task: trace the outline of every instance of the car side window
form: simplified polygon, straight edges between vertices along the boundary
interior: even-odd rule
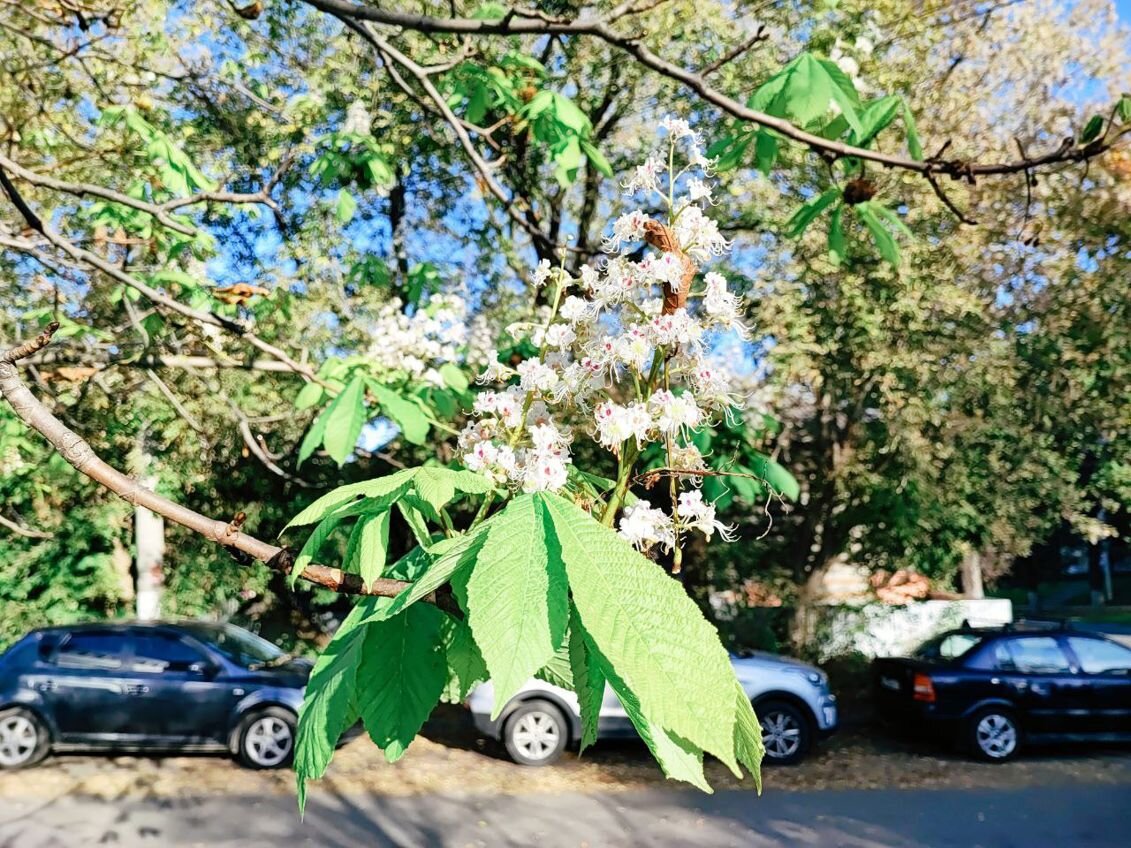
[[[995,648],[996,665],[999,670],[1033,674],[1068,673],[1071,669],[1069,660],[1055,638],[1048,637],[1022,637],[1013,639],[1003,639],[996,643]]]
[[[205,657],[195,648],[189,645],[174,634],[155,633],[134,634],[134,654],[130,662],[131,671],[138,673],[148,673],[153,674],[185,672],[194,664],[205,661]]]
[[[124,634],[110,631],[72,632],[63,642],[54,656],[54,664],[63,668],[101,670],[117,670],[123,667],[129,644]]]
[[[1120,671],[1131,672],[1131,650],[1109,641],[1079,637],[1068,637],[1068,644],[1079,660],[1083,672],[1089,674],[1100,674]]]

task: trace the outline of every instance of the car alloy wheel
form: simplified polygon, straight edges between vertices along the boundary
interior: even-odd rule
[[[975,727],[975,743],[982,755],[988,759],[1001,762],[1013,755],[1017,748],[1019,740],[1018,728],[1011,717],[995,712],[983,714],[977,721]]]
[[[516,747],[530,760],[541,760],[547,758],[556,748],[560,739],[561,731],[555,718],[545,711],[530,711],[517,720],[512,736]]]
[[[563,751],[568,740],[568,727],[565,717],[555,705],[543,700],[535,700],[523,703],[515,709],[506,722],[504,733],[505,746],[512,759],[523,765],[542,766],[556,761]]]
[[[248,760],[256,767],[267,769],[278,767],[284,763],[291,754],[293,746],[293,729],[288,723],[278,716],[268,714],[256,718],[249,724],[243,738],[243,749]]]
[[[762,737],[767,761],[778,764],[792,764],[800,760],[807,752],[809,745],[810,726],[800,711],[790,704],[779,701],[771,701],[756,705],[755,710],[762,729]]]
[[[0,768],[17,768],[30,763],[36,754],[41,742],[38,729],[31,719],[20,713],[14,713],[0,718]]]

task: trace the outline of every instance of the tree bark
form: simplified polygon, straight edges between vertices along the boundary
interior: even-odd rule
[[[964,597],[968,599],[985,599],[981,556],[979,552],[971,549],[964,555],[961,565],[961,582]]]
[[[164,517],[139,504],[135,508],[136,574],[136,616],[141,621],[155,620],[161,618],[161,606],[164,584],[165,530]],[[156,479],[150,475],[142,484],[152,490],[156,485]]]

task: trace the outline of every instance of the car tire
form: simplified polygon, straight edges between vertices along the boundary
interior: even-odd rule
[[[762,728],[765,751],[764,762],[777,765],[790,765],[801,761],[809,751],[812,741],[812,726],[807,716],[797,707],[785,701],[772,700],[756,704],[755,711]]]
[[[30,767],[42,761],[49,752],[51,744],[50,733],[46,725],[31,711],[21,708],[0,709],[0,770],[13,770]]]
[[[969,718],[966,727],[966,744],[969,751],[975,758],[985,762],[996,763],[1004,763],[1016,757],[1021,748],[1022,740],[1022,730],[1015,714],[1007,708],[990,707],[978,711]]]
[[[569,735],[569,725],[562,711],[552,703],[544,700],[531,700],[523,703],[514,710],[504,723],[503,742],[510,757],[517,763],[527,766],[543,766],[552,764],[559,759],[567,744]]]
[[[296,716],[288,710],[280,707],[268,707],[248,714],[241,722],[238,737],[237,757],[244,767],[256,770],[266,770],[288,767],[293,760],[295,738]]]

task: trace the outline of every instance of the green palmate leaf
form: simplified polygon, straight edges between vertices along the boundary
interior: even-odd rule
[[[793,238],[801,235],[811,222],[840,197],[840,189],[835,186],[812,198],[795,212],[786,225],[786,236]]]
[[[413,480],[413,486],[418,496],[436,511],[440,510],[455,497],[456,491],[449,469],[424,467],[419,469]]]
[[[735,742],[735,752],[738,762],[747,768],[753,777],[758,792],[761,793],[761,765],[764,754],[764,746],[761,726],[756,716],[749,698],[737,679],[734,684],[736,701]]]
[[[574,691],[578,699],[581,722],[580,750],[583,751],[597,740],[600,710],[603,702],[606,683],[604,675],[597,660],[592,654],[588,646],[586,636],[575,606],[571,604],[570,615],[569,654]]]
[[[755,167],[762,173],[768,175],[772,169],[777,157],[779,149],[779,143],[778,138],[766,131],[760,130],[757,134],[755,145]]]
[[[756,455],[750,458],[749,463],[752,472],[771,487],[777,493],[795,501],[800,497],[800,485],[791,473],[779,463],[764,455]]]
[[[365,381],[360,377],[354,377],[331,403],[323,413],[326,419],[323,443],[328,454],[340,465],[344,464],[356,445],[366,418],[364,399]]]
[[[488,672],[480,651],[475,643],[469,626],[464,622],[445,614],[441,629],[441,639],[444,647],[447,670],[447,681],[442,698],[449,703],[461,703],[468,695],[474,686],[488,679]]]
[[[574,687],[569,655],[568,645],[563,645],[554,654],[534,675],[538,679],[560,688],[572,691]]]
[[[914,238],[913,233],[906,225],[900,216],[894,211],[880,204],[872,202],[870,205],[874,213],[889,223],[898,232],[909,238]]]
[[[287,524],[283,532],[293,527],[312,524],[321,520],[339,508],[360,498],[369,498],[378,499],[388,497],[394,498],[408,489],[416,469],[405,469],[390,475],[346,485],[337,488],[316,500],[304,509]]]
[[[395,762],[403,755],[444,691],[448,679],[441,634],[445,614],[431,604],[414,606],[396,615],[367,623],[361,663],[357,671],[357,705],[367,733],[383,751],[388,762]]]
[[[734,674],[718,636],[683,588],[614,532],[565,499],[555,495],[539,494],[549,516],[581,623],[594,644],[638,700],[647,719],[734,767],[733,727],[735,719],[732,695]]]
[[[720,172],[734,169],[742,162],[751,141],[755,136],[751,133],[741,133],[735,135],[721,137],[708,148],[707,153],[708,158],[714,159],[716,167]]]
[[[881,131],[891,124],[895,117],[904,106],[903,97],[892,95],[877,99],[867,104],[860,117],[862,132],[854,136],[853,141],[857,146],[867,147]]]
[[[365,618],[391,603],[390,599],[367,597],[361,599],[344,621],[316,662],[306,686],[304,697],[298,716],[294,761],[300,811],[305,805],[305,781],[319,778],[324,774],[341,734],[357,720],[355,683],[357,669],[360,663],[364,632],[360,627]]]
[[[309,382],[304,385],[295,399],[295,406],[297,410],[303,410],[314,406],[320,403],[325,393],[324,388],[317,383]]]
[[[302,573],[318,554],[322,546],[341,521],[343,517],[336,515],[332,515],[318,524],[307,539],[296,558],[291,572],[289,576],[289,585],[293,588],[297,583]]]
[[[1085,144],[1093,141],[1100,136],[1104,126],[1105,121],[1102,115],[1093,115],[1086,124],[1080,135],[1080,142]]]
[[[892,265],[898,267],[900,263],[900,255],[897,243],[891,233],[883,226],[870,201],[852,207],[859,218],[869,231],[882,257]]]
[[[417,545],[386,569],[386,573],[391,578],[412,582],[416,581],[427,569],[434,558],[423,545]]]
[[[613,177],[613,172],[612,167],[606,158],[598,149],[594,144],[587,140],[581,140],[581,146],[582,150],[589,161],[595,169],[605,177]]]
[[[495,696],[494,719],[513,695],[541,668],[546,664],[564,642],[568,620],[568,591],[561,559],[547,548],[547,532],[541,499],[533,495],[524,495],[513,500],[495,517],[467,583],[467,605],[468,621],[491,675]]]
[[[374,515],[364,516],[359,520],[351,536],[351,547],[355,536],[357,537],[357,556],[358,564],[357,571],[368,586],[383,573],[386,563],[389,540],[390,518],[390,511],[387,509]]]
[[[342,225],[347,224],[353,217],[357,208],[357,202],[349,192],[342,188],[338,194],[335,210],[335,214]]]
[[[397,502],[397,507],[417,542],[420,546],[428,546],[431,541],[431,536],[426,519],[417,505],[428,509],[432,509],[426,502],[414,497],[409,500],[404,499],[411,496],[406,496]]]
[[[849,125],[857,135],[864,135],[864,128],[859,116],[861,105],[859,95],[850,77],[833,61],[826,59],[820,59],[819,63],[831,81],[831,93],[832,99],[841,110],[843,116]]]
[[[431,560],[427,568],[415,581],[412,586],[400,593],[391,605],[391,613],[395,614],[425,597],[456,576],[457,572],[475,562],[483,546],[485,537],[493,522],[487,521],[471,532],[432,544],[428,550]]]
[[[323,410],[314,420],[300,445],[297,462],[299,466],[314,453],[317,448],[322,444],[324,437],[328,420],[327,410]]]
[[[830,259],[836,266],[845,260],[846,243],[843,225],[843,214],[844,206],[840,205],[834,211],[831,217],[828,234],[828,243]]]
[[[369,386],[381,406],[381,411],[399,426],[406,440],[414,444],[424,444],[429,428],[429,422],[420,407],[389,388],[374,381],[370,381]]]
[[[669,778],[688,782],[705,792],[712,793],[712,787],[707,783],[703,770],[703,752],[700,748],[666,729],[658,722],[646,714],[636,694],[617,673],[597,647],[590,641],[588,646],[599,666],[600,671],[616,694],[637,731],[652,752],[665,775]]]
[[[468,378],[462,369],[452,363],[445,363],[439,367],[439,372],[446,385],[458,392],[463,392],[468,390],[470,384]]]
[[[1121,123],[1126,123],[1131,122],[1131,95],[1124,94],[1117,103],[1116,108],[1116,115]]]
[[[922,161],[924,156],[914,116],[909,106],[905,101],[903,105],[903,120],[905,127],[909,154],[915,161]]]

